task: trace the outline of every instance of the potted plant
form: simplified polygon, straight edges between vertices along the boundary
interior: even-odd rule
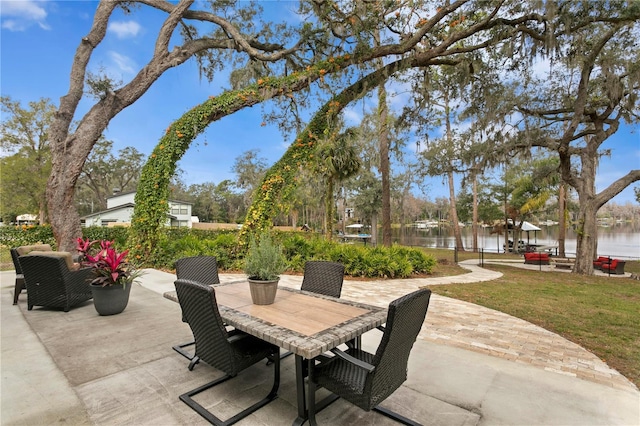
[[[279,276],[286,269],[286,260],[280,246],[274,242],[270,234],[266,232],[261,235],[257,241],[254,237],[251,239],[249,249],[245,257],[245,266],[244,270],[248,277],[252,299],[254,304],[264,305],[273,303],[276,295]]]
[[[77,238],[77,247],[80,257],[82,266],[91,267],[94,271],[90,284],[96,311],[101,315],[111,315],[120,313],[127,307],[130,291],[133,283],[142,273],[125,260],[129,250],[118,252],[113,245],[114,241],[91,241],[87,239]],[[94,247],[99,243],[100,249],[95,253]]]

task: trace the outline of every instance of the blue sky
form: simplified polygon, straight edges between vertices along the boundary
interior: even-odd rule
[[[0,93],[22,102],[23,106],[42,97],[50,98],[56,105],[68,89],[70,68],[75,51],[81,38],[89,32],[97,2],[91,1],[51,1],[41,2],[0,0]],[[106,138],[113,141],[116,150],[132,145],[148,156],[169,124],[194,106],[219,93],[229,86],[224,73],[212,84],[200,78],[194,61],[190,61],[165,73],[142,98],[113,119],[105,133]],[[271,165],[285,152],[287,144],[275,125],[261,126],[261,107],[257,106],[232,115],[212,124],[192,145],[179,164],[185,172],[183,179],[187,184],[220,181],[234,178],[231,168],[236,157],[249,149],[259,149],[261,154]],[[151,56],[157,30],[164,16],[143,7],[128,15],[118,11],[112,16],[106,38],[92,57],[89,69],[95,72],[102,68],[112,77],[128,82]],[[640,168],[640,129],[624,127],[602,147],[612,149],[612,158],[602,158],[596,188],[601,189],[630,170]],[[291,15],[296,2],[266,2],[262,5],[281,16]],[[429,184],[429,199],[446,196],[447,190],[442,183],[442,178],[434,178]],[[361,105],[347,111],[348,125],[355,125],[363,110]],[[632,186],[613,199],[620,204],[634,200]],[[84,113],[91,104],[91,98],[82,101],[78,113]],[[415,147],[415,143],[409,143],[407,147]]]

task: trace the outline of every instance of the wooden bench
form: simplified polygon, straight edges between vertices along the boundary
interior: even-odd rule
[[[575,263],[575,258],[555,258],[554,261],[555,263],[555,267],[559,269],[572,269]]]

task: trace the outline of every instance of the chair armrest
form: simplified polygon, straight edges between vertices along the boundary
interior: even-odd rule
[[[71,270],[67,273],[68,281],[69,279],[68,287],[75,290],[84,293],[91,293],[89,282],[93,269],[91,268],[83,268],[78,270]]]
[[[375,366],[358,359],[342,351],[336,348],[330,350],[333,354],[352,364],[367,371],[367,372],[371,372],[375,370]]]

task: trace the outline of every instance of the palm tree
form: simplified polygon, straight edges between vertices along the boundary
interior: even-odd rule
[[[326,182],[325,203],[325,215],[324,228],[325,234],[330,241],[333,237],[334,193],[336,184],[356,174],[360,170],[361,163],[353,141],[357,135],[357,128],[348,128],[347,130],[333,137],[329,137],[325,142],[319,145],[317,153],[317,171],[323,177]]]

